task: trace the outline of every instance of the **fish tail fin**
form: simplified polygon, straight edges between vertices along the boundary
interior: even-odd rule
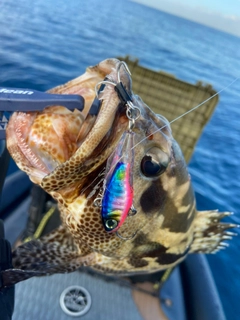
[[[239,227],[238,225],[231,223],[222,223],[221,220],[223,218],[233,214],[230,212],[222,212],[220,213],[216,210],[210,210],[208,211],[198,211],[195,219],[194,228],[194,235],[193,242],[191,246],[190,253],[215,253],[222,249],[223,249],[229,246],[224,240],[230,240],[234,236],[238,234],[231,232],[225,230],[229,229]]]

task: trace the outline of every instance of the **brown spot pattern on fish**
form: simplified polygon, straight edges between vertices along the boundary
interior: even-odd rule
[[[222,240],[231,238],[233,234],[224,230],[236,225],[220,223],[220,219],[228,214],[220,214],[214,211],[196,212],[195,200],[188,172],[180,148],[172,136],[170,125],[166,119],[152,112],[139,97],[132,94],[133,104],[139,108],[140,113],[134,124],[133,130],[134,138],[134,163],[132,172],[134,196],[133,202],[138,214],[128,216],[118,231],[119,237],[114,233],[107,233],[103,227],[100,208],[94,206],[94,199],[101,195],[103,184],[103,173],[108,158],[115,149],[122,135],[128,128],[128,120],[126,116],[126,108],[121,102],[113,85],[107,84],[99,94],[102,104],[98,116],[87,115],[95,94],[95,85],[106,78],[114,83],[118,81],[119,60],[109,58],[96,66],[88,68],[84,75],[52,90],[53,93],[75,93],[83,95],[86,104],[83,112],[76,111],[72,112],[62,107],[50,107],[40,113],[14,113],[9,122],[7,130],[7,144],[9,151],[19,167],[28,174],[31,180],[41,186],[57,200],[63,225],[50,234],[38,240],[34,240],[19,247],[14,254],[14,268],[2,272],[4,285],[10,285],[35,275],[38,276],[60,272],[70,272],[82,266],[88,266],[95,270],[109,274],[128,275],[149,273],[174,267],[184,259],[188,252],[215,252],[225,246]],[[120,78],[125,88],[131,93],[131,78],[122,66],[119,70]],[[160,168],[155,171],[151,168]]]

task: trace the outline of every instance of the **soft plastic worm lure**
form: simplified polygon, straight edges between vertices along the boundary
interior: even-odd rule
[[[133,184],[132,175],[134,156],[133,146],[134,144],[134,133],[131,131],[126,131],[122,136],[115,151],[108,160],[106,168],[106,173],[105,184],[101,211],[104,228],[108,232],[114,232],[118,230],[125,220],[132,207],[133,201]]]

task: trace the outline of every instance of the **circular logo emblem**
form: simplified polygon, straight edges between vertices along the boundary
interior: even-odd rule
[[[60,305],[63,311],[67,314],[71,316],[79,316],[83,315],[88,312],[91,306],[91,297],[88,291],[84,288],[80,286],[70,286],[63,291],[60,297]]]

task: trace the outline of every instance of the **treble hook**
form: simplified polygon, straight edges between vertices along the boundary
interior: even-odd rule
[[[102,91],[105,85],[108,84],[115,86],[117,85],[116,83],[106,80],[105,80],[98,82],[95,86],[95,94],[98,99],[99,92]],[[118,83],[122,82],[121,81],[120,76],[120,70],[121,66],[124,66],[125,69],[130,76],[131,76],[131,73],[127,65],[124,61],[120,61],[117,69],[117,75]],[[98,90],[99,85],[101,85],[101,86]]]
[[[127,241],[125,240],[130,240],[134,238],[138,231],[135,232],[132,236],[127,238],[128,237],[125,237],[118,233],[120,232],[116,231],[116,235],[121,239]],[[128,218],[129,217],[133,216],[137,214],[137,211],[135,207],[133,206],[135,205],[132,205],[130,210],[128,214]]]
[[[123,237],[122,234],[121,236],[117,230],[116,233],[117,237],[121,239],[122,240],[127,241],[128,240],[132,240],[136,235],[138,231],[137,231],[130,237]]]
[[[102,206],[102,198],[100,197],[96,198],[95,198],[93,202],[93,204],[96,208],[97,207],[101,208]]]
[[[129,211],[128,216],[129,217],[136,215],[137,211],[137,209],[133,206],[135,205],[132,205]]]
[[[102,91],[105,85],[108,84],[115,86],[117,85],[113,82],[106,80],[105,80],[98,82],[95,86],[95,94],[98,99],[98,96],[100,92],[101,91]],[[98,90],[99,85],[101,85],[99,89]]]
[[[122,82],[121,81],[120,76],[120,69],[122,65],[130,76],[131,76],[131,73],[127,65],[124,61],[120,61],[117,69],[117,73],[118,83]]]

